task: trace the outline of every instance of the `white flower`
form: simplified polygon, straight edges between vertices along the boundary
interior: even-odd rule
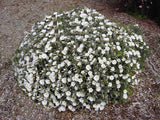
[[[93,55],[89,55],[90,60],[92,60],[94,56]]]
[[[122,60],[123,61],[125,61],[127,59],[123,57]]]
[[[127,80],[130,84],[131,80],[129,77]]]
[[[131,60],[126,60],[125,63],[127,64],[131,62]]]
[[[91,66],[89,65],[87,65],[86,68],[86,70],[89,70],[87,71],[91,70]]]
[[[101,91],[101,87],[96,87],[96,91],[99,92]]]
[[[83,13],[81,13],[80,16],[82,18],[86,18],[87,16],[87,14]]]
[[[66,62],[69,67],[71,64],[72,63],[68,60],[64,61]]]
[[[47,104],[47,100],[43,100],[42,103],[42,105],[46,106]]]
[[[110,65],[110,61],[107,61],[106,64],[109,65]]]
[[[121,86],[121,84],[117,84],[117,88],[118,90]]]
[[[125,88],[123,91],[124,95],[125,94],[128,92]]]
[[[38,82],[42,85],[44,85],[44,80],[43,79]]]
[[[77,52],[81,53],[83,51],[83,47],[78,47],[77,50]]]
[[[71,94],[70,90],[69,92],[68,90],[66,93],[67,96],[70,96]]]
[[[58,109],[59,112],[62,112],[66,110],[67,109],[63,106],[60,106]]]
[[[90,22],[92,19],[92,17],[90,16],[88,17],[87,17]]]
[[[108,87],[112,87],[112,83],[110,81],[108,84]]]
[[[118,80],[116,80],[116,84],[120,84],[120,81]]]
[[[75,82],[71,82],[71,86],[74,87],[75,86]]]
[[[122,69],[123,68],[121,64],[117,66],[119,67],[117,68]]]
[[[139,25],[137,24],[134,25],[135,27],[139,27]]]
[[[55,31],[56,30],[52,29],[49,34],[53,35],[55,32]]]
[[[81,24],[86,27],[87,25],[88,27],[88,22],[84,21],[86,22],[82,22]]]
[[[123,73],[123,68],[120,68],[119,71],[121,73]]]
[[[76,31],[81,32],[82,32],[82,28],[81,30],[79,25],[78,27],[77,25],[76,30]]]
[[[129,98],[128,97],[128,96],[125,92],[123,95],[124,100],[125,99]]]
[[[49,93],[47,91],[45,94],[44,92],[44,97],[47,98],[49,97]]]
[[[44,53],[43,52],[40,56],[40,58],[44,59],[48,59],[48,56]]]
[[[54,84],[52,84],[53,89],[56,85]]]
[[[86,7],[85,9],[87,12],[88,13],[92,12],[90,11],[92,10]]]
[[[62,105],[66,107],[67,104],[66,101],[62,101],[61,104]]]
[[[50,80],[45,80],[46,84],[50,84]]]
[[[105,16],[101,15],[97,18],[100,19],[104,19],[104,17]]]
[[[25,56],[24,59],[26,62],[29,62],[29,58],[30,60],[29,56]]]
[[[80,62],[78,62],[77,65],[80,66],[83,64]]]
[[[91,48],[89,48],[88,52],[91,53],[93,52],[93,49]]]
[[[125,75],[121,78],[126,79],[129,77],[128,73],[127,75]]]
[[[105,47],[105,50],[108,51],[110,50],[110,47]]]
[[[57,100],[55,103],[56,106],[59,106],[60,104]]]
[[[90,76],[94,75],[93,74],[92,71],[89,71],[88,74]]]
[[[76,12],[74,12],[73,11],[72,16],[75,16],[76,14]]]
[[[83,79],[81,78],[77,81],[80,83],[84,82],[83,81]]]
[[[104,108],[104,106],[100,106],[100,110],[103,110]]]
[[[82,69],[81,74],[85,74],[85,71],[83,70]]]
[[[90,88],[88,89],[89,93],[92,93],[94,91],[92,90],[94,89]]]
[[[92,101],[90,102],[94,101],[94,98],[93,97],[88,97],[88,100]]]
[[[108,22],[107,20],[106,25],[110,25],[109,26],[113,24],[112,22]]]
[[[49,79],[53,82],[55,82],[55,72],[53,72],[49,75]]]
[[[62,67],[66,66],[65,65],[65,63],[63,62],[59,65]]]
[[[59,100],[62,96],[61,95],[61,94],[57,93],[59,94],[56,95]]]
[[[105,40],[103,41],[109,41],[109,38],[105,38],[107,37],[105,35],[103,39]],[[108,46],[108,45],[107,44],[107,46]]]
[[[28,83],[27,82],[23,85],[25,85],[25,88],[28,89],[26,90],[30,92],[32,90],[32,86]]]
[[[72,102],[72,105],[75,106],[78,104],[76,102]]]
[[[101,52],[104,56],[105,53],[105,50],[101,50]]]
[[[75,111],[75,108],[73,106],[69,105],[68,108],[70,110],[73,112]]]
[[[79,22],[78,18],[75,18],[75,23],[80,24],[80,20]]]
[[[65,47],[62,52],[62,54],[66,55],[68,50],[68,47]]]
[[[116,60],[112,60],[112,64],[115,65],[117,64],[117,61]]]
[[[96,38],[95,41],[99,41],[99,38]]]
[[[99,63],[102,65],[103,64],[103,60],[99,59]]]
[[[79,92],[77,92],[76,95],[77,97],[81,97],[81,93]]]
[[[78,100],[82,103],[84,103],[84,99],[82,98],[81,98]]]
[[[114,76],[112,74],[109,78],[110,80],[114,80]]]
[[[100,87],[100,83],[99,82],[95,82],[96,84],[95,85],[96,87]]]
[[[98,109],[98,105],[97,104],[93,104],[93,109],[94,107],[97,111]]]
[[[71,78],[68,78],[67,81],[70,82],[71,82]]]
[[[43,21],[41,21],[40,24],[43,25],[46,23]]]
[[[99,75],[95,75],[94,78],[95,81],[99,81],[100,77]]]
[[[134,59],[132,60],[135,65],[137,61]]]
[[[106,68],[106,65],[105,64],[101,64],[102,69],[103,68]]]
[[[112,71],[115,71],[115,68],[113,67],[112,66],[110,70]]]
[[[88,39],[89,37],[89,35],[85,35],[85,38]]]
[[[118,74],[114,74],[114,77],[117,78],[118,78]]]
[[[66,36],[62,36],[64,35],[60,36],[60,38],[59,38],[61,41],[66,39]]]
[[[110,36],[112,35],[112,31],[108,31],[107,35],[111,35]]]
[[[29,76],[27,73],[26,77],[27,81],[31,84],[33,84],[33,74],[29,74]]]
[[[137,65],[137,69],[140,69],[140,64],[139,63],[135,64]]]
[[[121,47],[119,46],[117,46],[117,50],[120,51],[121,49]]]
[[[89,109],[90,109],[90,105],[86,105],[86,108]]]
[[[66,78],[62,78],[62,83],[66,84],[65,83],[67,82]]]

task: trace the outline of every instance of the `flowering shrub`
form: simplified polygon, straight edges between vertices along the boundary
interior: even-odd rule
[[[128,94],[129,86],[136,84],[140,81],[136,78],[136,74],[141,73],[141,63],[144,59],[149,48],[143,40],[141,35],[138,33],[139,29],[137,25],[133,26],[131,30],[129,26],[125,28],[119,26],[115,23],[111,22],[95,10],[92,10],[88,8],[76,9],[59,14],[55,11],[51,16],[46,16],[44,20],[35,24],[32,28],[30,33],[27,34],[19,47],[13,63],[15,74],[17,76],[19,87],[33,100],[44,106],[51,108],[58,108],[59,111],[64,111],[67,109],[74,111],[77,109],[85,108],[89,109],[93,108],[96,110],[103,110],[105,106],[108,102],[121,101],[128,99]]]

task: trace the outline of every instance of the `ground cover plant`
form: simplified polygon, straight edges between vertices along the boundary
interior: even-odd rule
[[[88,109],[103,110],[106,104],[111,102],[112,103],[118,101],[125,101],[128,99],[129,87],[133,85],[138,84],[139,80],[136,75],[141,72],[142,63],[148,54],[149,46],[147,46],[140,33],[138,25],[122,27],[115,23],[110,21],[101,14],[94,10],[87,8],[82,9],[78,8],[70,11],[59,13],[55,12],[51,15],[45,17],[43,21],[35,23],[31,30],[31,32],[26,34],[17,51],[13,63],[13,67],[15,74],[17,77],[19,87],[33,100],[39,104],[41,104],[46,107],[53,108],[58,108],[59,111],[64,111],[67,109],[73,111],[84,108]]]

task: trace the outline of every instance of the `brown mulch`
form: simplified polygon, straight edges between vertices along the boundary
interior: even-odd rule
[[[125,13],[120,13],[113,10],[114,2],[111,0],[42,0],[1,0],[0,3],[0,120],[54,120],[52,119],[59,120],[119,120],[158,120],[160,117],[160,59],[160,55],[158,51],[160,51],[160,41],[158,44],[158,38],[160,35],[160,27],[158,26],[152,21],[148,19],[144,20],[138,20],[129,15]],[[68,111],[60,113],[55,109],[48,110],[40,105],[36,104],[25,96],[21,90],[17,86],[16,80],[13,76],[11,69],[11,59],[14,53],[22,39],[24,35],[23,31],[29,31],[33,23],[37,21],[42,19],[47,14],[51,14],[52,10],[57,11],[66,10],[77,7],[81,7],[86,6],[95,9],[104,15],[108,18],[112,20],[117,21],[123,24],[129,24],[134,23],[139,24],[145,39],[149,45],[153,48],[150,55],[144,63],[146,66],[141,75],[142,79],[139,85],[133,88],[133,93],[130,97],[130,102],[121,104],[117,103],[113,105],[110,104],[106,106],[105,110],[97,112],[84,110],[73,112]]]

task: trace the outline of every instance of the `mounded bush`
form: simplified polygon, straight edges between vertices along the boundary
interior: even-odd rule
[[[32,28],[30,33],[26,34],[17,51],[13,63],[14,70],[17,77],[19,87],[33,100],[39,104],[41,104],[46,107],[53,108],[58,108],[59,111],[64,111],[67,109],[74,111],[77,109],[87,108],[88,109],[103,110],[107,103],[112,103],[116,101],[127,101],[130,86],[138,84],[139,80],[135,75],[141,72],[141,63],[145,58],[149,48],[144,41],[142,36],[140,35],[140,31],[137,25],[130,27],[129,26],[123,27],[113,22],[111,22],[95,10],[92,10],[88,8],[80,9],[79,8],[59,14],[55,12],[51,15],[45,17],[45,19],[40,22],[35,23]]]

